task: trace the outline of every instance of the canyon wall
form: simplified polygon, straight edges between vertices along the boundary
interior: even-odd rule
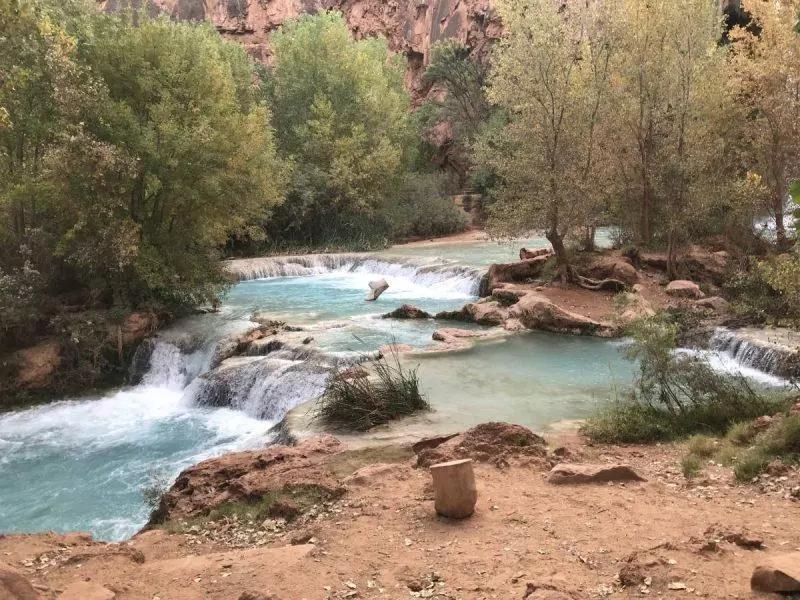
[[[474,55],[482,59],[492,42],[501,35],[500,19],[489,0],[151,0],[156,7],[174,18],[182,20],[210,20],[222,34],[241,43],[251,55],[267,63],[270,57],[269,35],[286,20],[304,13],[313,13],[323,10],[337,10],[343,13],[350,29],[356,39],[380,35],[386,36],[391,50],[405,54],[408,60],[407,83],[413,99],[418,101],[429,93],[421,83],[421,76],[428,62],[431,48],[438,40],[455,39],[471,48]],[[122,4],[128,4],[123,0],[104,0],[99,3],[104,10],[115,11]]]

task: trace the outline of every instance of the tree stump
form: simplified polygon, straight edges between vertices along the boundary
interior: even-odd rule
[[[464,459],[431,465],[430,470],[432,475],[435,498],[435,508],[437,513],[442,516],[458,519],[466,518],[473,514],[477,495],[472,463],[472,459]]]

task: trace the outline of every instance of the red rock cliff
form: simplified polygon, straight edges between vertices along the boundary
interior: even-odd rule
[[[249,53],[265,62],[269,61],[269,35],[286,20],[301,14],[333,9],[343,13],[356,40],[381,34],[386,37],[392,50],[403,53],[408,59],[408,86],[413,98],[418,100],[428,92],[421,86],[421,75],[428,61],[431,46],[437,41],[450,38],[455,39],[469,46],[477,57],[484,57],[492,40],[499,37],[501,30],[499,18],[490,0],[153,0],[154,4],[174,18],[185,20],[210,20],[226,36],[243,44]],[[106,10],[115,11],[121,0],[103,0],[99,3]]]

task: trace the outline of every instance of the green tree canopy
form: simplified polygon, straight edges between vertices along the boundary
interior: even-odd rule
[[[340,13],[325,12],[288,21],[270,38],[275,64],[267,76],[266,85],[273,109],[278,150],[292,165],[292,174],[286,199],[271,230],[305,243],[319,242],[335,228],[346,228],[348,219],[373,218],[391,200],[404,171],[411,163],[417,139],[411,126],[409,100],[404,85],[404,74],[400,58],[390,54],[385,39],[375,37],[354,42]]]

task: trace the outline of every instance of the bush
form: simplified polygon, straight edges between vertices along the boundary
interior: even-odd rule
[[[690,438],[687,445],[689,452],[693,455],[699,458],[710,458],[715,454],[718,444],[713,438],[703,435],[695,435]]]
[[[734,423],[779,411],[787,406],[789,399],[780,393],[763,393],[757,390],[741,375],[732,376],[714,371],[706,361],[695,356],[674,352],[678,327],[657,320],[641,321],[631,332],[634,336],[633,343],[625,349],[626,356],[639,362],[639,374],[628,397],[617,398],[601,408],[584,426],[584,432],[593,440],[606,443],[633,443],[675,439],[697,433],[724,434]]]
[[[459,232],[467,229],[468,221],[466,213],[453,203],[445,176],[438,174],[413,174],[407,177],[401,199],[390,212],[390,219],[392,223],[394,237],[399,238],[412,236],[421,237],[441,236]]]
[[[422,410],[428,410],[430,405],[420,391],[416,369],[407,370],[402,367],[396,353],[375,362],[373,369],[374,375],[352,379],[341,373],[337,373],[331,376],[325,393],[318,401],[314,409],[314,419],[319,420],[332,427],[344,430],[364,431],[397,418]]]
[[[749,481],[764,471],[771,462],[778,459],[788,463],[795,463],[800,461],[800,414],[792,414],[779,418],[775,424],[766,431],[752,438],[753,445],[736,458],[734,466],[734,472],[737,478],[742,481]],[[737,425],[727,434],[729,439],[739,437],[743,432],[742,426]],[[750,431],[754,431],[751,426]]]
[[[702,462],[701,458],[693,454],[688,454],[681,459],[681,466],[684,477],[688,479],[694,478],[700,473],[702,466]]]
[[[751,422],[741,422],[739,423],[735,423],[728,431],[726,435],[726,440],[736,446],[742,446],[750,444],[756,436],[758,432]]]
[[[800,257],[796,254],[779,255],[771,260],[759,261],[752,259],[745,269],[732,278],[726,285],[726,290],[732,301],[731,305],[734,312],[739,315],[760,322],[784,323],[796,326],[800,320]]]

